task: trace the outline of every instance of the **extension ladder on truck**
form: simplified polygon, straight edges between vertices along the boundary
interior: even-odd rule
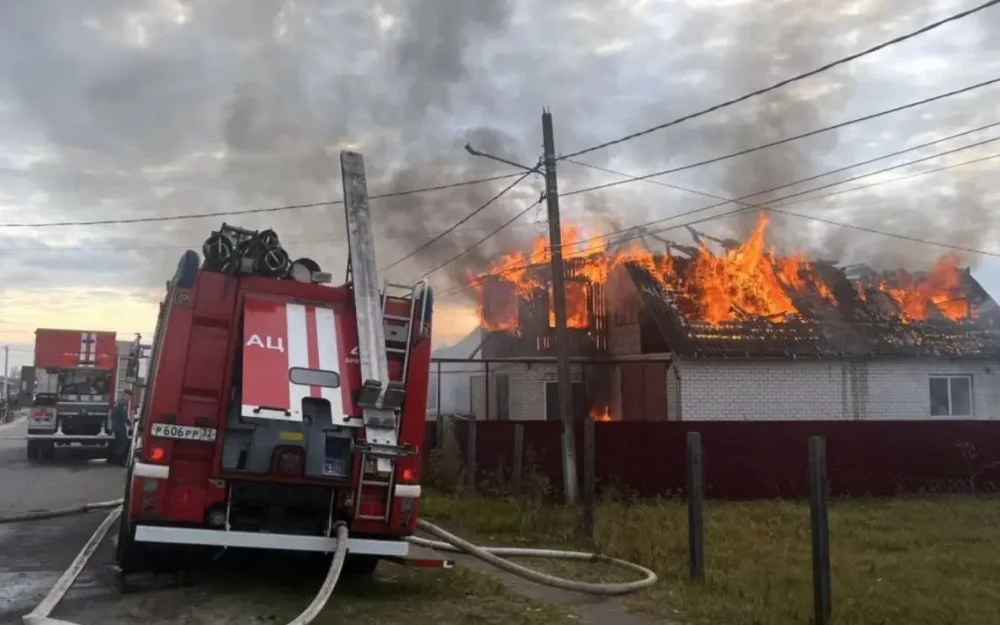
[[[372,232],[363,160],[360,154],[345,152],[341,154],[341,162],[349,254],[348,264],[353,291],[358,338],[358,353],[362,385],[357,402],[363,412],[364,440],[357,443],[361,466],[355,506],[358,514],[364,486],[385,487],[387,502],[393,497],[395,463],[398,458],[415,453],[411,448],[398,445],[398,420],[405,394],[405,372],[411,344],[411,335],[416,308],[424,283],[411,288],[409,316],[393,315],[386,318],[386,310],[390,300],[388,282],[384,294],[379,293]],[[401,354],[405,363],[399,380],[390,379],[388,353]],[[385,520],[380,514],[372,520]],[[425,315],[425,306],[421,306],[421,315]]]
[[[400,366],[395,368],[389,367],[389,383],[406,388],[408,368],[413,342],[414,329],[420,334],[425,333],[430,301],[427,295],[427,281],[423,280],[413,285],[403,285],[385,282],[382,291],[381,306],[386,353],[395,356]],[[385,521],[391,509],[391,499],[393,495],[395,470],[391,471],[388,476],[380,475],[377,469],[369,472],[379,476],[371,479],[366,478],[367,471],[361,471],[357,491],[361,493],[366,486],[385,488],[385,513],[377,516],[361,513],[361,497],[355,501],[355,518],[370,520]],[[377,457],[363,452],[361,462],[377,462]],[[386,458],[394,470],[395,457]],[[403,291],[398,295],[389,295],[392,290]],[[407,314],[399,314],[402,310]]]

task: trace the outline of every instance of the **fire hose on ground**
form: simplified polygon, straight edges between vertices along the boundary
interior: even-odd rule
[[[651,570],[635,563],[590,552],[530,548],[484,547],[473,544],[425,520],[418,520],[418,528],[440,540],[432,540],[417,536],[408,537],[411,544],[439,551],[468,554],[509,573],[540,584],[561,589],[595,595],[612,596],[627,594],[652,585],[657,581],[657,575]],[[122,499],[53,510],[28,513],[0,518],[0,524],[52,518],[111,508],[110,512],[48,594],[32,612],[23,617],[24,625],[75,625],[68,622],[50,618],[49,615],[81,572],[121,513]],[[582,561],[611,564],[640,573],[644,577],[637,581],[618,583],[596,583],[571,580],[538,571],[512,562],[504,557],[528,557]],[[344,523],[336,525],[336,548],[331,566],[318,593],[304,611],[288,625],[307,625],[313,621],[327,603],[339,579],[347,553],[348,531]]]

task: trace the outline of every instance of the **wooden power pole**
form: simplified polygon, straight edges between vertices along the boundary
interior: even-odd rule
[[[559,411],[562,427],[562,448],[565,503],[572,506],[577,500],[577,469],[572,398],[569,352],[569,337],[566,324],[565,276],[561,242],[561,233],[554,136],[551,113],[544,109],[542,117],[544,152],[545,183],[550,242],[552,283],[553,287],[551,304],[554,308],[556,341]]]

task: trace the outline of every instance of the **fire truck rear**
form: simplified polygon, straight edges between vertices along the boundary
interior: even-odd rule
[[[27,455],[30,460],[51,459],[57,446],[77,444],[88,446],[106,445],[110,455],[112,437],[109,416],[115,400],[115,386],[117,362],[117,349],[115,333],[56,329],[37,329],[35,341],[35,382],[34,397],[28,418]]]
[[[146,568],[179,547],[239,547],[332,553],[336,545],[334,528],[343,522],[350,528],[347,568],[370,573],[381,558],[414,564],[406,538],[415,531],[420,493],[420,449],[423,444],[430,356],[432,292],[425,282],[410,286],[377,283],[370,221],[361,155],[341,154],[349,246],[348,283],[330,287],[331,277],[308,258],[292,262],[273,231],[256,232],[225,225],[205,241],[202,260],[193,250],[185,253],[168,285],[153,340],[147,383],[128,472],[117,549],[118,566],[125,572]]]

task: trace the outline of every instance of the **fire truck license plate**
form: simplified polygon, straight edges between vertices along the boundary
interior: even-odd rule
[[[151,427],[151,436],[159,438],[165,438],[183,440],[190,440],[210,442],[215,442],[217,430],[213,428],[208,428],[189,426],[184,426],[160,423],[154,423]]]

